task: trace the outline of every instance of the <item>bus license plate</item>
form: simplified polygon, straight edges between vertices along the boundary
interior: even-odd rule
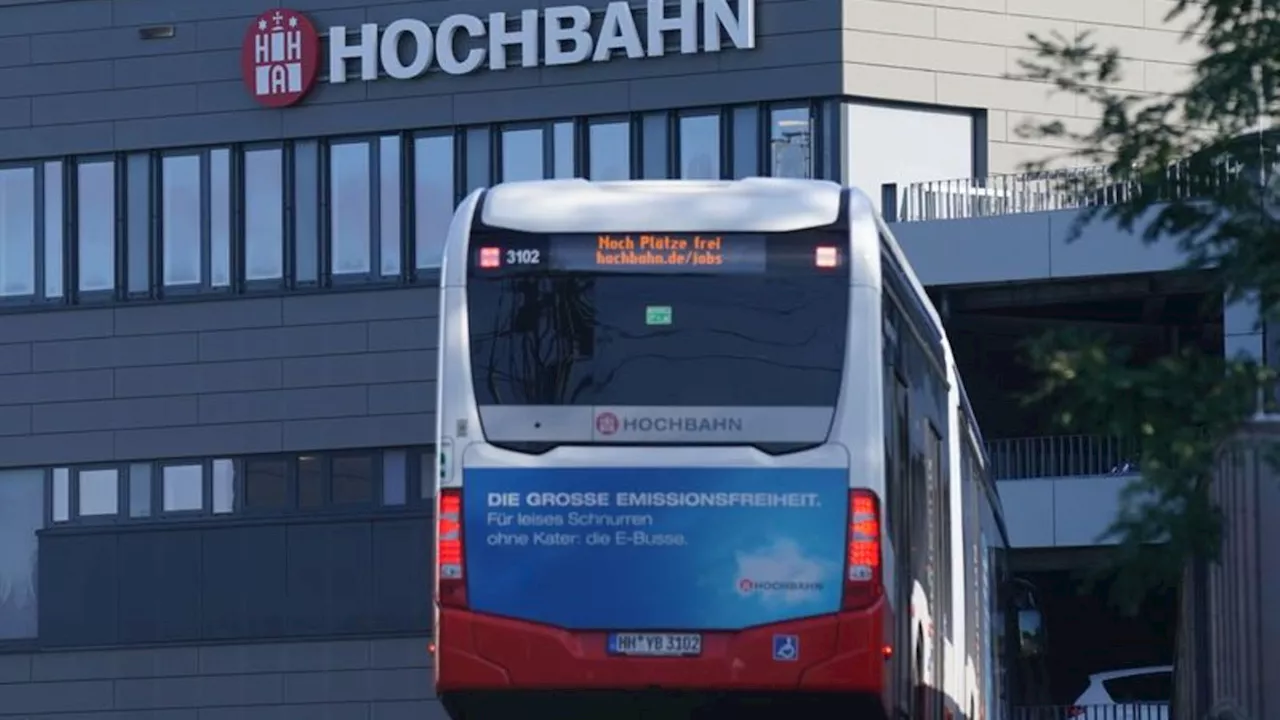
[[[683,657],[700,655],[702,648],[702,638],[700,634],[682,633],[611,633],[608,639],[608,649],[610,654],[635,656],[671,657]]]

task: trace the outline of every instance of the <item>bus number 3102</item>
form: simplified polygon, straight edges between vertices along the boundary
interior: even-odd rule
[[[508,265],[535,265],[540,263],[540,249],[512,249],[506,251],[506,261]]]

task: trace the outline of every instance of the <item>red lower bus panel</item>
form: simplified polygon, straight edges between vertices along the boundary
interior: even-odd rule
[[[754,628],[732,633],[704,633],[702,656],[695,658],[627,658],[607,655],[605,633],[581,633],[443,607],[439,614],[437,692],[476,690],[611,689],[765,690],[867,693],[882,696],[887,692],[889,667],[884,648],[893,621],[888,604],[882,599],[869,609]],[[772,660],[772,643],[774,634],[793,634],[800,638],[800,657],[792,663]]]

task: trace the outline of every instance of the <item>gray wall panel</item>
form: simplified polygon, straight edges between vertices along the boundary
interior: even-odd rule
[[[30,38],[25,36],[9,37],[0,38],[0,67],[18,66],[27,64],[31,61],[30,48]]]
[[[248,298],[115,309],[86,309],[0,316],[0,335],[13,341],[0,346],[0,467],[192,456],[431,443],[433,432],[437,291],[424,287],[279,298]]]
[[[208,720],[259,718],[279,720],[345,719],[440,720],[445,717],[432,693],[427,637],[362,640],[164,648],[133,650],[79,651],[0,656],[0,717],[33,720]]]
[[[32,432],[32,408],[28,406],[9,406],[0,408],[0,435],[8,436],[15,435],[26,435]]]
[[[31,35],[62,32],[82,29],[111,27],[113,19],[113,0],[83,0],[78,2],[48,2],[11,6],[2,8],[4,21],[0,25],[0,35]]]
[[[116,438],[112,432],[61,432],[52,434],[34,434],[0,437],[0,467],[24,467],[65,463],[85,463],[100,462],[115,456]]]
[[[0,4],[0,92],[14,102],[14,108],[0,107],[0,159],[256,140],[557,117],[671,107],[837,94],[841,91],[841,3],[818,0],[757,0],[757,46],[754,50],[591,63],[570,67],[514,69],[455,77],[436,72],[414,81],[380,80],[332,85],[320,81],[300,106],[279,110],[262,108],[248,95],[240,76],[239,53],[248,22],[269,5],[259,0],[225,0],[215,3],[174,3],[167,0],[69,0],[34,4]],[[433,23],[453,13],[511,12],[549,4],[544,0],[443,0],[413,3],[360,0],[295,0],[284,5],[306,13],[322,34],[330,27],[417,17]],[[142,40],[137,29],[158,23],[175,25],[171,39]],[[603,10],[605,0],[581,0],[587,6]]]
[[[110,89],[113,85],[113,73],[111,64],[98,61],[87,61],[40,65],[28,65],[0,70],[0,96],[6,97],[55,95],[65,93],[77,93]]]
[[[32,359],[32,345],[24,343],[14,343],[12,344],[0,344],[0,375],[18,373],[25,373],[31,371]]]

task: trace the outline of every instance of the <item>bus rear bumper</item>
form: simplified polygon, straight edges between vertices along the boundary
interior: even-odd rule
[[[881,696],[885,692],[889,669],[884,646],[891,620],[887,603],[882,599],[869,610],[841,613],[730,632],[703,633],[702,655],[692,658],[644,658],[612,656],[606,652],[606,633],[576,632],[515,620],[444,608],[440,610],[436,667],[437,693],[516,690],[670,690],[826,692],[853,693]],[[793,662],[773,659],[774,636],[791,634],[799,639],[799,655]]]

